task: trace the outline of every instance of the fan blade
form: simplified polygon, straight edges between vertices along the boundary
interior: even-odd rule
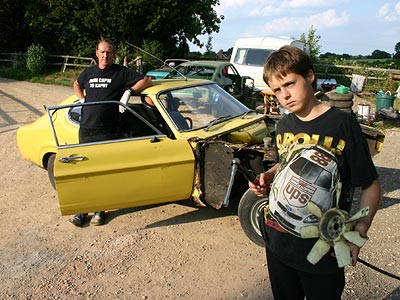
[[[323,214],[321,210],[318,205],[310,201],[309,201],[307,205],[307,207],[311,213],[319,218],[321,218]]]
[[[338,206],[340,199],[340,197],[342,189],[342,184],[339,180],[336,185],[336,206]]]
[[[347,265],[350,265],[351,263],[350,248],[348,244],[342,239],[334,243],[334,248],[335,254],[338,264],[339,267],[341,268]]]
[[[311,226],[307,226],[300,228],[300,233],[302,238],[318,238],[320,235],[319,231],[318,226],[314,225],[309,225]]]
[[[349,232],[345,232],[343,235],[346,240],[360,247],[364,246],[365,242],[369,239],[361,237],[358,231],[347,231]]]
[[[360,210],[355,214],[347,220],[347,222],[351,222],[367,216],[369,213],[369,206],[365,207]]]
[[[307,258],[307,259],[310,263],[314,265],[329,251],[330,247],[330,245],[326,242],[320,239],[314,244],[314,245],[310,252],[308,253]]]

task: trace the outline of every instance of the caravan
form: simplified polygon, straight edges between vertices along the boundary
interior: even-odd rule
[[[243,38],[236,40],[230,61],[236,68],[240,74],[249,76],[254,79],[255,88],[262,90],[267,88],[267,86],[263,80],[263,66],[268,55],[272,52],[277,50],[284,45],[291,45],[299,48],[308,53],[309,53],[310,49],[309,45],[303,42],[287,37],[257,37],[253,38]]]

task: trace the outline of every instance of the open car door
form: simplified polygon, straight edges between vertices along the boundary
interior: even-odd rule
[[[80,144],[78,137],[79,126],[75,125],[75,129],[60,121],[73,115],[73,119],[78,120],[80,111],[77,104],[63,106],[47,107],[57,147],[57,152],[54,167],[55,182],[62,215],[99,211],[147,205],[188,199],[192,193],[194,178],[194,155],[192,149],[187,141],[183,139],[170,139],[142,117],[129,108],[124,112],[125,120],[132,118],[133,122],[128,122],[132,128],[125,131],[131,134],[125,134],[117,139]],[[143,136],[134,129],[147,127]],[[119,105],[118,101],[106,101],[111,105]],[[86,103],[92,105],[97,105],[92,103]]]

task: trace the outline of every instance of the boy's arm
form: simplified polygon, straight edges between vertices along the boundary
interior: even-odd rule
[[[374,217],[379,207],[380,202],[381,198],[381,185],[379,179],[375,179],[371,185],[361,191],[360,205],[360,209],[369,206],[369,214],[364,218],[356,222],[353,229],[359,232],[361,237],[366,238],[368,230],[372,223]],[[351,245],[352,264],[355,265],[360,249],[356,245]]]

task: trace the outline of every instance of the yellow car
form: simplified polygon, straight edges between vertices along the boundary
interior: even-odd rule
[[[79,103],[76,96],[70,97],[57,106],[47,107],[47,113],[34,122],[20,127],[17,133],[18,146],[23,157],[28,161],[48,170],[50,181],[56,189],[62,215],[117,209],[191,199],[196,205],[203,206],[209,205],[217,209],[228,206],[231,199],[239,199],[248,187],[247,181],[241,173],[235,171],[233,160],[238,158],[248,168],[257,174],[265,169],[270,162],[264,160],[263,138],[270,136],[275,126],[266,116],[249,109],[212,81],[193,79],[168,79],[166,80],[155,80],[153,85],[137,96],[131,96],[127,105],[115,100],[91,103]],[[120,116],[121,135],[115,139],[79,144],[78,135],[80,115],[82,105],[100,105],[121,105],[126,109]],[[256,219],[254,208],[251,218]],[[254,230],[258,230],[258,225],[254,224]]]

